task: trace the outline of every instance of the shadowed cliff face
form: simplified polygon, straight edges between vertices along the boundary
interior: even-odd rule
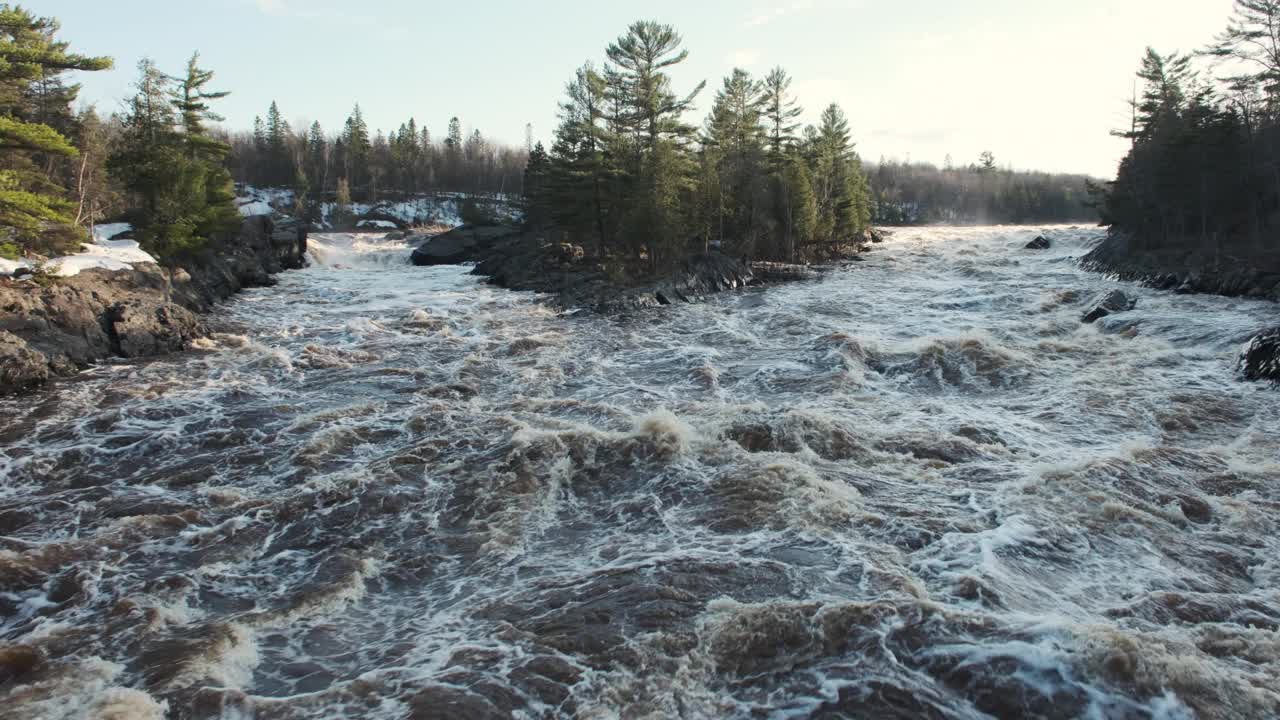
[[[1228,238],[1211,240],[1170,238],[1157,243],[1145,242],[1116,230],[1082,259],[1085,268],[1161,289],[1187,294],[1201,293],[1258,298],[1280,301],[1280,247],[1270,240],[1260,243]]]
[[[1155,292],[1079,270],[1076,259],[1100,238],[1090,229],[937,228],[900,231],[866,260],[813,281],[716,295],[703,302],[614,316],[562,317],[533,295],[489,287],[460,267],[409,267],[404,243],[337,235],[311,238],[311,266],[227,303],[228,326],[192,354],[98,369],[26,399],[0,400],[0,683],[0,715],[161,717],[372,718],[499,717],[1256,718],[1280,715],[1279,566],[1280,407],[1273,390],[1232,379],[1240,345],[1275,314],[1271,303]],[[1082,324],[1087,301],[1120,287],[1135,307]],[[1050,250],[1022,249],[1038,233],[1052,239]]]

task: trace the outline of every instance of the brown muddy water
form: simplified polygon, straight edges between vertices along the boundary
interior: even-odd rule
[[[1234,355],[1251,332],[1276,322],[1275,304],[1157,293],[1078,271],[1073,261],[1098,239],[1097,231],[1062,228],[903,229],[864,261],[811,282],[717,296],[708,302],[621,317],[561,317],[532,296],[485,287],[462,268],[410,268],[405,247],[363,235],[313,238],[313,266],[227,304],[233,328],[190,353],[159,361],[106,366],[27,398],[0,401],[0,717],[9,718],[809,718],[1280,718],[1280,395],[1233,379]],[[1136,310],[1082,326],[1082,302],[1116,285],[1139,297]],[[1056,244],[1040,254],[1021,247],[1042,231]]]

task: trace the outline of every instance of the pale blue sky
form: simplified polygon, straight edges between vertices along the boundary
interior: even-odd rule
[[[357,100],[374,128],[392,129],[412,115],[440,136],[452,114],[499,141],[522,143],[525,123],[533,123],[536,138],[549,139],[564,84],[585,59],[602,60],[604,47],[634,19],[655,19],[676,25],[692,55],[676,74],[678,90],[708,80],[695,119],[700,123],[720,78],[737,63],[758,74],[778,63],[787,68],[810,118],[832,100],[845,107],[864,158],[888,156],[941,163],[949,153],[961,164],[990,148],[1002,165],[1112,175],[1125,146],[1107,132],[1125,125],[1133,74],[1145,46],[1188,50],[1201,46],[1225,25],[1233,0],[686,0],[637,3],[506,0],[436,2],[417,0],[43,0],[32,7],[63,21],[63,37],[79,52],[114,56],[115,71],[83,76],[83,98],[111,111],[128,95],[138,59],[147,55],[174,73],[197,48],[221,87],[234,93],[219,105],[230,126],[245,128],[275,99],[290,122],[319,120],[326,130],[336,130]]]

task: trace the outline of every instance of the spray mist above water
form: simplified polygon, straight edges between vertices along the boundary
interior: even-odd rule
[[[1082,325],[1082,303],[1117,284],[1077,269],[1075,262],[1099,236],[1094,229],[902,229],[873,255],[815,281],[718,296],[708,302],[619,317],[563,317],[533,296],[487,287],[461,267],[411,268],[404,243],[370,236],[320,235],[311,240],[312,267],[228,303],[229,327],[190,353],[158,361],[105,366],[32,397],[0,401],[0,669],[0,718],[487,718],[494,717],[1258,718],[1280,716],[1280,407],[1273,390],[1234,381],[1230,370],[1241,342],[1274,319],[1274,304],[1126,288],[1137,308]],[[1052,237],[1052,251],[1021,249],[1039,231]]]

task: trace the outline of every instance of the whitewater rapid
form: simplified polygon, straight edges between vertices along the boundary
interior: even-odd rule
[[[165,359],[105,365],[27,398],[0,400],[0,718],[832,718],[1260,718],[1280,716],[1280,409],[1274,389],[1237,382],[1231,369],[1243,341],[1276,320],[1274,303],[1155,292],[1080,271],[1074,263],[1100,236],[1093,228],[902,229],[860,261],[812,281],[719,295],[706,302],[616,317],[564,316],[533,295],[491,288],[459,267],[412,268],[404,244],[376,236],[320,235],[310,241],[311,266],[227,303],[220,332],[191,352]],[[1083,303],[1114,286],[1138,298],[1137,309],[1082,325]],[[1022,249],[1041,232],[1055,241],[1048,252]]]

